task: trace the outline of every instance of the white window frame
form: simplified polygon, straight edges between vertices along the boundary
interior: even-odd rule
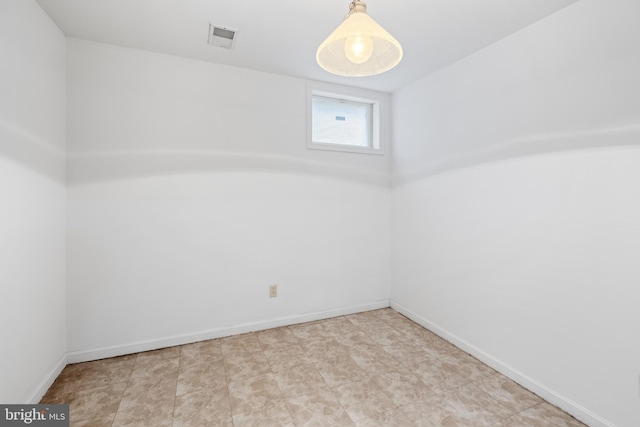
[[[322,150],[368,154],[381,155],[385,154],[388,137],[388,104],[389,94],[338,85],[316,82],[308,82],[307,87],[307,149]],[[371,104],[372,108],[371,122],[372,136],[372,147],[365,147],[316,142],[312,141],[312,100],[314,96],[318,96],[348,101]]]

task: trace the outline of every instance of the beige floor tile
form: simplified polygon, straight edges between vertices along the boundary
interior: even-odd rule
[[[210,363],[214,363],[222,359],[222,352],[220,340],[209,340],[181,346],[180,359],[180,367],[182,368],[194,365]]]
[[[412,341],[424,339],[425,334],[428,332],[426,329],[414,322],[408,319],[404,320],[398,320],[390,322],[389,325],[393,327],[400,332],[406,337]]]
[[[329,338],[331,337],[321,324],[315,323],[307,323],[305,324],[301,324],[290,326],[289,325],[289,329],[294,336],[299,340],[306,341],[313,341],[324,338]]]
[[[314,322],[96,361],[67,365],[42,399],[42,403],[70,403],[71,426],[172,426],[181,427],[206,426],[242,427],[247,426],[358,426],[539,427],[585,427],[581,423],[455,347],[390,308]]]
[[[154,390],[164,390],[168,389],[173,391],[175,393],[178,376],[178,371],[176,370],[170,375],[165,376],[161,375],[146,375],[142,372],[138,372],[137,376],[131,376],[128,382],[125,394],[132,393],[144,394]]]
[[[297,366],[290,368],[274,371],[274,377],[283,396],[291,397],[304,395],[323,390],[328,389],[328,385],[318,371],[314,364],[306,364]]]
[[[460,351],[453,354],[448,355],[438,359],[441,363],[466,368],[471,372],[473,381],[474,380],[491,376],[497,373],[495,370],[466,353]]]
[[[405,335],[405,331],[410,328],[423,328],[419,325],[403,315],[394,311],[395,310],[389,310],[395,314],[390,314],[376,313],[376,316],[384,320],[386,323],[388,325],[399,331]]]
[[[91,364],[84,363],[82,364],[75,364],[66,366],[58,376],[51,386],[40,400],[40,403],[61,404],[68,404],[74,396],[77,385],[87,369]]]
[[[70,420],[70,427],[112,427],[115,416],[115,413],[109,415],[98,418],[78,421]]]
[[[348,333],[341,335],[335,336],[334,339],[337,343],[343,345],[348,351],[359,350],[366,351],[379,345],[375,341],[362,332],[358,332],[356,333]]]
[[[224,362],[218,359],[217,361],[203,364],[191,365],[184,367],[181,366],[178,377],[176,395],[180,396],[200,390],[210,388],[226,388],[227,382]]]
[[[412,340],[412,342],[418,346],[422,350],[434,358],[439,358],[455,354],[462,353],[459,349],[452,344],[430,332],[425,330],[419,337]]]
[[[265,351],[280,347],[299,344],[297,340],[288,327],[282,327],[258,332],[256,334],[262,347]]]
[[[80,372],[86,369],[94,366],[100,363],[106,359],[100,359],[92,361],[74,363],[67,365],[64,369],[64,371],[76,373],[76,372]],[[130,358],[137,359],[137,355],[140,353],[129,355]]]
[[[523,411],[543,401],[540,397],[530,392],[516,383],[500,374],[496,374],[473,383],[479,388],[497,400],[515,413]]]
[[[124,393],[127,383],[119,383],[100,387],[89,390],[85,390],[75,393],[70,403],[70,418],[75,421],[79,421],[99,418],[110,415],[116,412]]]
[[[511,417],[496,425],[496,427],[586,427],[584,424],[550,404],[546,402],[543,402]]]
[[[352,323],[360,328],[365,329],[378,325],[385,326],[385,322],[377,316],[370,311],[366,312],[343,316]]]
[[[446,403],[452,410],[471,424],[478,426],[490,426],[513,415],[513,411],[505,407],[497,400],[488,395],[473,384],[468,384],[447,394]]]
[[[227,389],[206,389],[176,397],[174,413],[174,427],[186,427],[214,425],[231,426],[231,407]]]
[[[171,427],[173,423],[173,399],[169,402],[155,405],[148,404],[125,410],[118,410],[113,421],[113,427],[138,426]]]
[[[391,371],[396,371],[404,369],[404,365],[399,360],[388,353],[381,347],[372,347],[366,350],[353,350],[350,354],[351,358],[356,362],[361,369],[368,373],[376,373],[378,374]]]
[[[349,349],[343,345],[339,344],[331,337],[324,337],[321,339],[301,341],[299,346],[302,348],[306,355],[307,360],[314,362],[327,362],[337,358],[348,357],[349,353]]]
[[[124,393],[119,404],[118,411],[129,411],[144,407],[163,407],[168,406],[173,407],[176,390],[176,381],[166,380],[162,378],[150,378],[148,381],[143,383],[129,384]]]
[[[336,397],[327,387],[308,394],[288,397],[285,400],[293,421],[296,426],[339,427],[345,427],[353,425],[352,421]]]
[[[363,380],[367,378],[366,373],[348,356],[342,356],[332,360],[315,363],[318,371],[330,388],[332,388],[345,384]]]
[[[393,410],[374,415],[374,416],[360,420],[356,423],[356,427],[414,427],[414,425],[405,414],[398,409]]]
[[[75,394],[75,391],[68,391],[71,389],[68,387],[56,387],[54,383],[41,399],[39,403],[42,404],[69,404],[72,400]]]
[[[77,383],[82,376],[82,372],[75,372],[69,371],[68,366],[66,366],[51,386],[47,391],[42,399],[52,399],[58,396],[71,393],[75,391]],[[52,401],[47,403],[53,403]]]
[[[389,327],[383,328],[376,328],[369,330],[364,328],[363,332],[379,345],[386,346],[395,345],[393,344],[411,343],[411,341],[402,334],[396,330]]]
[[[358,320],[348,317],[349,320],[363,330],[367,330],[368,331],[376,329],[383,330],[389,329],[393,329],[388,322],[372,312],[365,312],[366,316],[354,315]]]
[[[390,308],[382,308],[384,309],[373,310],[371,313],[375,316],[383,320],[388,324],[390,324],[395,321],[409,321],[406,317],[398,312]]]
[[[249,411],[233,415],[233,421],[234,427],[250,427],[254,426],[267,427],[294,427],[294,425],[287,407],[284,400],[275,398],[277,399],[271,399],[261,406],[255,406]]]
[[[350,383],[334,388],[333,391],[351,419],[355,422],[365,418],[369,418],[383,412],[386,412],[396,408],[393,403],[373,380],[367,378],[367,380]]]
[[[227,380],[228,382],[232,382],[241,380],[266,374],[270,372],[270,367],[263,351],[251,353],[237,353],[224,358],[224,363]]]
[[[124,367],[129,364],[133,364],[137,359],[139,354],[143,353],[136,353],[134,354],[130,354],[108,358],[96,360],[91,362],[86,362],[87,367],[104,366],[114,366],[118,365]]]
[[[194,415],[191,419],[186,420],[180,419],[174,419],[173,427],[186,427],[201,426],[224,427],[239,427],[234,425],[232,417],[225,419],[220,420],[216,420],[213,422],[209,422],[203,419],[203,417],[198,415]]]
[[[426,353],[422,352],[407,352],[401,356],[397,354],[393,356],[403,367],[410,370],[417,366],[422,364],[426,366],[434,365],[436,360],[430,356]],[[387,347],[382,348],[387,352]]]
[[[414,353],[424,353],[422,349],[418,346],[412,342],[408,340],[404,340],[388,345],[383,345],[383,349],[388,352],[388,353],[398,357],[403,357],[407,354]],[[425,357],[429,357],[425,352]]]
[[[266,406],[269,410],[272,401],[280,400],[282,396],[279,388],[273,374],[269,374],[229,383],[228,387],[232,413],[234,415],[249,413],[255,412]]]
[[[327,333],[333,337],[342,335],[346,333],[357,333],[362,331],[355,325],[344,317],[339,317],[318,321],[317,324],[320,324],[327,332]]]
[[[289,368],[301,365],[302,364],[306,364],[312,361],[307,355],[307,354],[303,347],[296,343],[288,345],[276,347],[271,347],[270,349],[263,351],[268,362],[273,369],[278,369]]]
[[[77,363],[66,366],[50,388],[51,393],[46,399],[54,398],[54,395],[67,394],[72,391],[91,389],[115,383],[126,382],[137,357],[136,355],[123,356],[89,362]]]
[[[99,365],[86,369],[75,385],[77,391],[90,389],[115,383],[127,382],[132,372],[135,360],[133,359],[124,363],[117,363],[106,365]]]
[[[457,388],[471,381],[464,373],[458,369],[443,370],[437,360],[428,360],[411,365],[406,366],[412,372],[436,393],[440,393]]]
[[[441,394],[432,394],[421,401],[412,403],[399,408],[399,410],[417,427],[475,427],[455,412],[455,410],[446,404],[446,396]]]
[[[413,402],[424,400],[428,396],[434,394],[433,390],[412,373],[406,370],[389,372],[371,376],[371,378],[383,391],[396,406],[403,406]]]
[[[221,340],[221,347],[223,356],[226,357],[233,354],[244,353],[251,353],[261,351],[263,350],[256,334],[254,333],[249,333],[240,335],[223,338]]]
[[[423,382],[431,387],[438,393],[454,389],[471,382],[497,374],[494,370],[463,352],[458,352],[435,360],[431,360],[408,367],[421,378]]]
[[[143,364],[147,362],[155,361],[160,359],[175,358],[180,357],[181,347],[179,346],[173,346],[175,347],[170,347],[139,353],[136,359],[136,365]]]
[[[137,360],[130,375],[129,381],[134,382],[143,381],[147,378],[166,378],[173,377],[177,378],[179,370],[179,357],[153,358],[150,357],[143,360]]]

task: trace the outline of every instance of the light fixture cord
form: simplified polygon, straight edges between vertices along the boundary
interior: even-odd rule
[[[362,1],[360,0],[352,0],[352,1],[349,6],[349,12],[345,15],[344,19],[346,20],[353,12],[355,10],[357,2],[358,3],[362,3]]]

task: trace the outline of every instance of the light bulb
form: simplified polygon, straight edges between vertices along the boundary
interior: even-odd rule
[[[373,40],[367,36],[357,35],[346,38],[344,49],[347,57],[352,63],[360,64],[369,60],[373,52]]]

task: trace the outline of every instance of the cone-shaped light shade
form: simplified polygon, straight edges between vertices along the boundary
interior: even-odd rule
[[[379,74],[388,71],[399,63],[403,55],[402,49],[398,41],[366,14],[366,3],[359,1],[354,1],[350,12],[343,22],[319,47],[316,54],[316,60],[322,68],[334,74],[345,76],[369,76]]]

